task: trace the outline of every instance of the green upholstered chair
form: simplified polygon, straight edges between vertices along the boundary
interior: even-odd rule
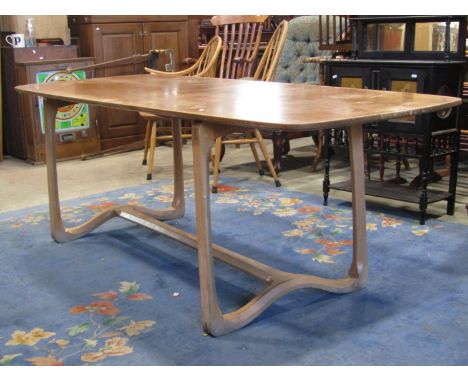
[[[304,63],[305,58],[318,56],[331,55],[329,51],[323,51],[319,50],[319,43],[318,16],[302,16],[290,20],[287,38],[280,57],[276,72],[275,81],[281,82],[298,83],[307,83],[320,84],[319,73],[319,64],[315,63]]]
[[[320,84],[320,63],[316,62],[308,63],[304,62],[305,59],[312,57],[332,56],[332,52],[329,51],[319,50],[319,16],[301,16],[290,20],[287,38],[279,60],[274,81],[290,83],[301,83]],[[281,157],[289,152],[289,140],[306,136],[310,136],[311,132],[300,132],[288,133],[279,131],[272,133],[270,137],[273,141],[274,153],[274,165],[277,172],[281,171]],[[316,133],[314,141],[318,144],[318,138]]]

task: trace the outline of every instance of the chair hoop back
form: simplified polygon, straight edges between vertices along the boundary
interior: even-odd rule
[[[176,72],[164,72],[155,70],[145,67],[145,71],[153,75],[167,78],[171,77],[186,76],[209,77],[214,77],[216,73],[216,70],[219,54],[221,52],[222,40],[219,36],[214,36],[208,43],[198,59],[190,68]]]
[[[280,56],[284,45],[286,40],[288,29],[288,21],[284,20],[278,25],[270,40],[259,64],[253,77],[254,80],[267,81],[271,81],[274,77]]]
[[[214,77],[216,73],[216,68],[219,54],[221,50],[222,44],[222,39],[218,36],[214,36],[208,43],[204,49],[196,63],[192,66],[196,67],[196,71],[189,75],[204,77]]]

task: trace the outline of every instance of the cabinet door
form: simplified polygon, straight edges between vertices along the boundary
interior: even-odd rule
[[[147,52],[151,49],[173,49],[174,55],[175,71],[183,69],[182,64],[183,60],[189,57],[188,40],[188,21],[175,21],[173,22],[156,22],[146,23],[143,25],[144,43],[144,51]],[[166,69],[165,65],[169,63],[169,55],[160,55],[156,64],[157,69],[165,71]]]
[[[142,30],[142,23],[112,23],[108,24],[92,24],[94,35],[94,52],[97,63],[105,61],[109,61],[134,55],[139,54],[143,52]],[[99,126],[103,149],[117,146],[135,141],[143,138],[144,130],[144,124],[138,113],[106,108],[100,108],[99,113]],[[143,72],[143,64],[128,64],[105,69],[96,70],[96,76],[106,76],[129,75]]]
[[[397,68],[391,67],[389,68],[383,67],[376,70],[372,73],[379,71],[379,75],[378,82],[377,79],[375,88],[381,90],[398,91],[416,93],[425,93],[425,84],[427,76],[427,70],[423,70],[416,68]]]
[[[347,67],[337,66],[331,65],[327,75],[326,81],[328,85],[340,87],[357,88],[367,89],[371,87],[370,84],[370,72],[369,68],[363,67]]]
[[[374,78],[376,89],[401,92],[416,93],[424,93],[428,74],[427,70],[417,68],[385,67],[378,68],[378,80]],[[381,127],[385,129],[390,129],[396,132],[406,132],[419,131],[422,123],[421,116],[409,116],[391,119],[387,121],[380,123]]]

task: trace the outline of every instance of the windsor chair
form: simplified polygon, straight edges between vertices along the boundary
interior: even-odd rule
[[[252,77],[250,78],[251,71],[259,49],[263,24],[267,16],[214,16],[211,21],[216,27],[216,35],[223,34],[223,47],[218,74],[219,78],[232,78],[268,81],[273,79],[280,54],[286,38],[288,27],[288,21],[281,22],[273,34]],[[252,132],[244,133],[234,133],[218,138],[215,143],[215,152],[213,158],[213,179],[212,192],[217,193],[219,169],[223,147],[227,144],[249,144],[260,175],[265,175],[254,143],[258,144],[277,187],[281,185],[274,168],[265,143],[259,130],[255,128]]]
[[[146,67],[145,71],[155,76],[163,78],[169,78],[183,76],[210,77],[214,77],[216,73],[216,66],[221,49],[222,41],[219,36],[214,36],[209,42],[204,49],[197,61],[187,69],[175,72],[167,72],[154,70]],[[169,119],[154,114],[148,113],[140,112],[140,116],[147,121],[144,148],[144,155],[142,164],[147,166],[147,180],[151,180],[154,163],[154,159],[155,149],[157,141],[170,141],[174,139],[172,134],[157,136],[158,122]],[[191,139],[191,134],[181,134],[181,139]],[[170,127],[172,132],[173,126]],[[149,153],[149,162],[148,159],[148,151]]]

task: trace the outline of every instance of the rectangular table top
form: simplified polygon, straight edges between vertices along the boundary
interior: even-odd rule
[[[84,102],[96,105],[138,111],[149,112],[163,116],[215,122],[220,124],[253,127],[265,129],[300,130],[340,127],[435,111],[459,105],[462,100],[454,97],[361,89],[341,88],[317,85],[191,77],[161,78],[147,74],[97,78],[80,81],[59,81],[49,84],[30,84],[16,87],[17,91],[50,98],[74,102]]]

